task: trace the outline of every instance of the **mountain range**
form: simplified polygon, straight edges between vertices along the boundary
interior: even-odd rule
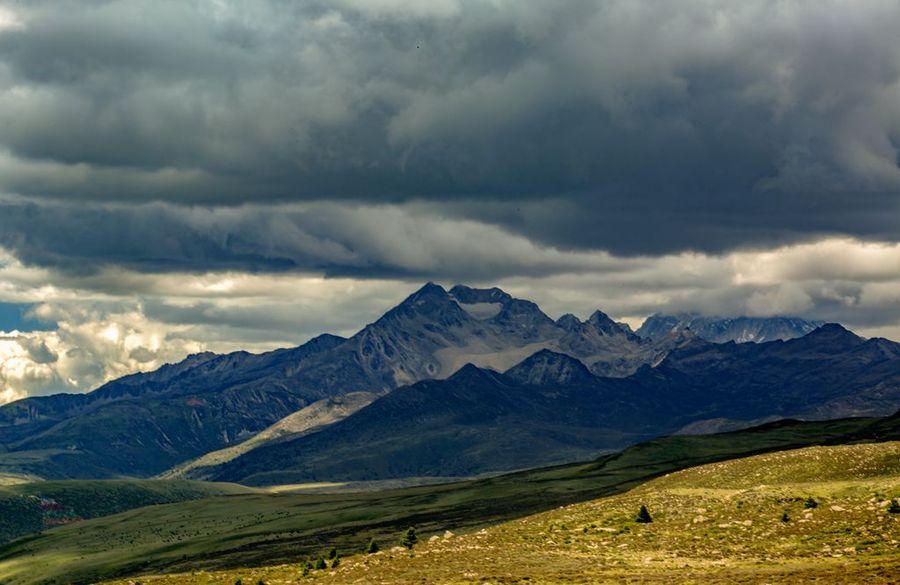
[[[196,354],[177,364],[111,381],[91,393],[29,398],[0,408],[0,472],[25,473],[45,478],[144,477],[160,474],[271,483],[283,480],[468,475],[572,460],[669,432],[698,428],[734,428],[782,416],[826,417],[888,414],[900,406],[900,348],[890,340],[864,340],[836,325],[823,326],[798,339],[760,343],[712,343],[685,326],[642,336],[597,310],[586,321],[569,314],[554,321],[530,301],[515,298],[499,289],[478,289],[457,285],[449,290],[430,282],[351,338],[323,335],[298,347],[265,353]]]
[[[268,484],[446,475],[467,476],[587,459],[600,453],[702,423],[714,430],[741,428],[774,418],[830,419],[848,416],[888,415],[900,408],[900,344],[879,340],[864,340],[838,325],[826,325],[799,339],[758,344],[716,344],[697,339],[674,350],[656,367],[645,366],[628,378],[599,377],[571,356],[543,349],[502,374],[468,365],[446,380],[428,380],[398,389],[322,431],[261,446],[204,474],[202,478],[251,484]]]
[[[745,316],[731,317],[706,316],[695,313],[682,313],[670,315],[656,313],[647,318],[636,333],[643,338],[659,339],[678,331],[688,329],[701,338],[717,343],[732,341],[740,343],[749,342],[761,342],[792,339],[803,336],[825,323],[821,321],[811,321],[795,317],[776,316],[772,317],[749,317]]]

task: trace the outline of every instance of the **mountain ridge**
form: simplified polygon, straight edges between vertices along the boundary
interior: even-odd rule
[[[733,317],[715,316],[707,316],[696,313],[682,313],[672,314],[656,313],[646,319],[636,333],[643,338],[656,339],[674,331],[690,329],[702,338],[718,343],[733,341],[740,343],[772,341],[779,339],[785,340],[802,336],[823,325],[823,321],[814,321],[788,316],[760,317],[737,316]]]
[[[447,378],[468,361],[503,371],[541,348],[549,348],[574,355],[599,374],[628,375],[644,364],[656,361],[667,352],[671,342],[649,343],[622,329],[600,313],[569,331],[559,326],[533,302],[515,298],[498,288],[480,289],[457,285],[448,290],[429,282],[350,338],[325,334],[297,347],[263,353],[195,354],[178,363],[114,380],[87,394],[30,398],[0,407],[0,470],[24,470],[39,476],[64,477],[84,475],[105,477],[155,475],[177,464],[241,441],[316,401],[352,392],[386,393],[398,387],[429,378]]]
[[[899,352],[900,345],[884,340],[863,340],[840,326],[830,324],[803,338],[754,344],[716,344],[696,337],[672,352],[655,368],[646,366],[628,378],[603,378],[590,373],[578,359],[544,349],[501,374],[469,364],[445,380],[427,380],[397,389],[336,424],[317,433],[255,450],[223,466],[212,478],[256,485],[313,481],[347,481],[412,476],[452,475],[463,476],[566,462],[693,426],[714,422],[710,428],[739,429],[769,418],[831,419],[852,416],[885,416],[900,408],[900,361],[882,351],[884,343]]]
[[[50,477],[104,477],[156,475],[189,460],[240,443],[315,402],[353,392],[385,395],[422,381],[449,379],[467,364],[515,375],[510,369],[536,354],[545,358],[541,372],[531,371],[528,385],[593,386],[592,377],[604,376],[606,388],[619,388],[627,376],[638,390],[619,399],[617,408],[645,408],[639,391],[642,385],[656,385],[661,366],[669,383],[685,389],[699,412],[683,424],[702,421],[701,388],[688,378],[696,376],[698,362],[754,359],[757,344],[737,344],[740,348],[724,352],[686,328],[674,330],[655,340],[645,340],[598,309],[585,320],[567,314],[554,321],[533,302],[514,297],[498,288],[479,289],[457,284],[449,290],[429,282],[349,338],[323,334],[300,346],[263,353],[195,354],[178,363],[115,380],[90,393],[25,399],[0,408],[0,471]],[[878,396],[892,396],[895,373],[883,364],[900,356],[897,344],[884,340],[871,342],[847,361],[868,384],[854,402],[839,394],[827,396],[820,413],[867,413]],[[835,335],[833,350],[826,350],[825,337],[819,338],[817,359],[847,351],[844,334],[827,328],[817,335]],[[531,409],[549,408],[534,395]],[[877,365],[870,373],[857,367],[866,362]],[[724,366],[717,369],[724,376],[737,375]],[[879,375],[889,386],[872,384]],[[558,420],[550,409],[546,420]],[[779,372],[764,370],[775,380]],[[565,361],[550,353],[570,356]],[[594,402],[584,408],[602,408]]]

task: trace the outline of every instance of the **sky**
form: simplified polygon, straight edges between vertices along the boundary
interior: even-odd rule
[[[653,312],[695,311],[726,315],[792,315],[842,323],[860,334],[900,339],[900,49],[897,38],[900,4],[895,1],[795,0],[329,0],[0,0],[0,403],[32,395],[87,391],[107,380],[203,351],[262,350],[298,344],[321,332],[350,335],[427,281],[494,286],[536,301],[553,317],[569,312],[585,317],[598,308],[635,326]]]

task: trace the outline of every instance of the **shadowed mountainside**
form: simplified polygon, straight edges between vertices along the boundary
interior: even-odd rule
[[[224,355],[200,354],[150,373],[129,375],[84,395],[69,394],[25,399],[0,408],[0,472],[29,474],[47,478],[79,478],[154,475],[195,457],[239,443],[316,401],[353,392],[385,393],[396,387],[428,378],[444,378],[469,362],[504,369],[546,346],[577,356],[597,373],[627,375],[645,363],[654,363],[683,340],[675,336],[656,342],[642,340],[598,311],[585,323],[569,315],[555,322],[529,301],[517,299],[500,290],[457,286],[448,291],[430,282],[349,339],[324,334],[301,346],[257,355],[241,352]]]
[[[343,420],[313,434],[260,447],[230,461],[209,476],[218,480],[257,484],[384,479],[411,476],[463,476],[533,467],[583,458],[677,430],[700,421],[715,420],[745,427],[767,417],[837,418],[843,416],[883,415],[900,409],[900,345],[880,339],[863,340],[838,325],[827,325],[802,338],[761,344],[714,344],[697,339],[673,352],[655,368],[646,367],[625,379],[596,377],[579,360],[544,349],[503,374],[468,365],[447,380],[429,380],[395,390]]]

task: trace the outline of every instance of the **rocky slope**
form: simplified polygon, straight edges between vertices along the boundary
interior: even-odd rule
[[[208,453],[194,460],[188,461],[162,473],[159,477],[165,479],[207,479],[214,469],[252,450],[277,441],[300,437],[315,432],[348,416],[369,404],[377,398],[378,394],[363,392],[354,392],[341,396],[320,400],[284,418],[248,439],[235,445]]]

